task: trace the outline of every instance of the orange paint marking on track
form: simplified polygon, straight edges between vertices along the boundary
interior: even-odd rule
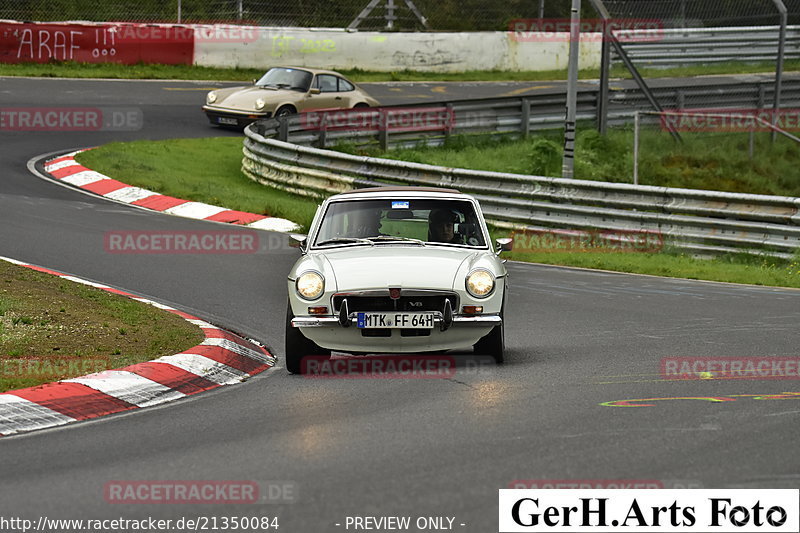
[[[734,394],[726,396],[711,397],[711,396],[672,397],[652,398],[617,400],[600,403],[601,406],[618,407],[654,407],[653,403],[637,403],[640,402],[669,401],[672,400],[695,400],[708,401],[717,403],[722,402],[732,402],[739,398],[751,398],[754,400],[773,400],[800,399],[800,392],[785,392],[774,394]]]

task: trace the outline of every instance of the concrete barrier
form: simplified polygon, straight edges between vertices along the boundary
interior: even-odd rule
[[[538,71],[567,69],[568,42],[521,42],[508,32],[450,32],[446,33],[358,32],[330,29],[276,28],[261,27],[256,33],[256,38],[243,42],[207,40],[195,44],[195,65],[216,67],[263,68],[279,64],[336,69],[360,69],[378,71],[412,70],[438,72],[457,72],[473,70]],[[601,42],[581,42],[580,68],[599,68]]]
[[[167,64],[192,64],[194,58],[195,28],[183,25],[124,23],[67,22],[44,23],[0,21],[0,62],[7,63],[66,61],[93,63],[107,63],[136,64],[141,62]]]
[[[344,30],[246,26],[73,22],[40,23],[9,21],[0,21],[0,63],[66,61],[90,62],[192,64],[211,67],[230,67],[266,69],[277,64],[335,69],[360,69],[385,72],[408,70],[439,72],[458,72],[470,70],[538,71],[567,69],[568,43],[563,36],[553,35],[547,40],[533,42],[518,40],[511,32],[353,32]],[[599,68],[600,44],[596,39],[581,42],[580,68]]]

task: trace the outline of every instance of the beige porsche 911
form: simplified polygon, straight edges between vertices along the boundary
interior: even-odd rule
[[[213,125],[241,128],[259,119],[278,117],[311,110],[342,108],[376,107],[380,103],[339,73],[332,71],[306,68],[276,67],[271,69],[251,86],[226,88],[209,92],[206,98],[206,104],[202,108]]]

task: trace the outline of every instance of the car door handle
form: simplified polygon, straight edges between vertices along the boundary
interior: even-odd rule
[[[334,98],[336,99],[334,100],[340,100],[343,98],[339,96],[338,96]]]

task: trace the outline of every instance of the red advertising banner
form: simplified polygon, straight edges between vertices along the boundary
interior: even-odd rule
[[[7,63],[70,61],[93,63],[111,62],[125,64],[149,63],[172,64],[193,64],[195,30],[191,26],[127,23],[35,23],[1,22],[0,27],[0,62]]]

